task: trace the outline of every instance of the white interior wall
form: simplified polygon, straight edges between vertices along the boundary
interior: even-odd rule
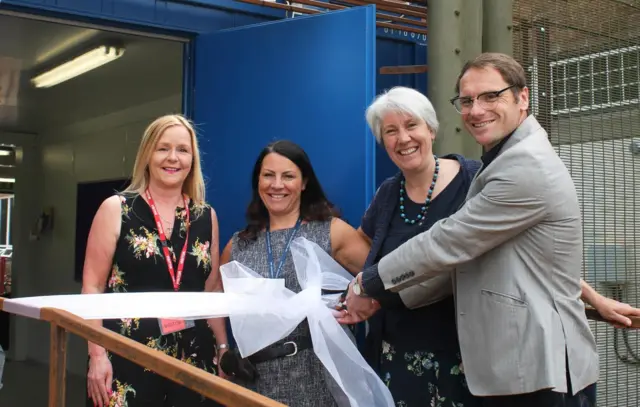
[[[15,296],[24,296],[79,293],[82,285],[74,281],[74,263],[76,196],[77,183],[118,178],[129,175],[132,168],[140,139],[145,127],[159,115],[181,112],[181,95],[176,95],[60,128],[55,128],[45,134],[21,141],[23,155],[16,169],[15,253],[13,261]],[[12,325],[11,356],[18,360],[28,359],[48,364],[49,350],[49,324],[22,318],[13,318]],[[69,351],[68,366],[70,374],[86,375],[86,343],[77,337],[71,335],[68,346]],[[54,207],[54,229],[38,241],[29,241],[29,230],[43,207]]]

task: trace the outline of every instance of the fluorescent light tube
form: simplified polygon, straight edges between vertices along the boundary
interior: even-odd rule
[[[0,148],[0,156],[7,156],[11,155],[11,151],[7,150],[1,150]]]
[[[0,182],[5,183],[15,183],[15,178],[0,178]]]
[[[118,48],[110,46],[101,46],[90,51],[39,75],[31,80],[36,88],[47,88],[58,84],[83,74],[87,72],[119,58],[124,54],[124,48]]]

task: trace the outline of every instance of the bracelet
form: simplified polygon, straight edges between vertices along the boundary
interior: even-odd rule
[[[216,349],[218,350],[227,349],[229,348],[229,345],[227,344],[219,344],[221,345],[216,345]]]

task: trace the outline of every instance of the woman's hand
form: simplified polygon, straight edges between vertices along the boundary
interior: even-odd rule
[[[87,381],[88,393],[94,404],[94,406],[109,406],[110,399],[112,392],[112,384],[113,372],[111,363],[106,352],[90,357]]]
[[[220,377],[226,380],[229,380],[229,377],[220,366],[220,362],[222,358],[222,356],[229,350],[226,348],[224,349],[218,349],[217,352],[215,363],[217,367],[218,375]]]

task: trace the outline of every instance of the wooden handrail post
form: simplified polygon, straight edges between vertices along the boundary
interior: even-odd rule
[[[129,360],[206,397],[227,406],[260,407],[286,407],[281,403],[270,399],[232,382],[223,379],[195,366],[186,363],[166,354],[103,327],[96,327],[80,317],[63,310],[45,307],[40,310],[40,319],[57,326],[69,333],[74,334],[103,347],[109,351]],[[61,407],[62,405],[50,404],[50,406]],[[52,358],[51,365],[55,364]]]
[[[237,384],[223,379],[192,365],[119,334],[102,327],[95,326],[78,316],[60,309],[42,307],[37,318],[33,314],[23,315],[51,323],[49,394],[48,407],[64,407],[66,402],[66,362],[67,334],[75,334],[88,341],[95,343],[128,360],[206,397],[228,406],[259,407],[286,407],[285,405]],[[5,299],[0,296],[0,311],[4,311]]]
[[[66,378],[67,334],[66,330],[55,323],[51,323],[50,336],[50,355],[49,378],[49,407],[65,407],[66,403],[65,397],[66,395]]]

